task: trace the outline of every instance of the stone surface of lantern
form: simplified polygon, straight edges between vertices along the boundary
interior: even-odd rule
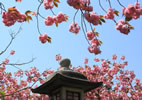
[[[87,77],[80,73],[72,70],[72,69],[69,68],[70,63],[71,63],[69,59],[66,58],[61,60],[60,64],[62,67],[57,71],[52,74],[48,77],[46,82],[40,86],[32,90],[33,93],[45,94],[49,95],[50,99],[51,100],[84,100],[84,93],[96,88],[102,85],[102,82],[90,82],[87,78]]]

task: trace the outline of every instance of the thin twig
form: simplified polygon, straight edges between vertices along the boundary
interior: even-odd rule
[[[86,33],[87,31],[87,27],[84,19],[85,19],[83,15],[83,22],[85,27]]]
[[[53,13],[52,14],[56,16],[56,15],[52,9],[49,10]]]
[[[112,8],[110,0],[108,0],[110,8]]]
[[[73,20],[73,22],[75,22],[75,18],[79,10],[77,10],[74,15]]]
[[[31,87],[27,87],[22,89],[21,89],[14,92],[10,94],[4,95],[5,96],[9,96],[13,95],[18,92],[23,91],[21,90],[31,89]]]
[[[116,1],[120,4],[118,5],[122,6],[124,8],[126,7],[122,5],[119,0]]]
[[[20,70],[23,70],[14,65],[10,65]],[[20,77],[21,78],[21,77]],[[20,80],[21,80],[21,79]]]
[[[138,0],[136,1],[139,2]]]
[[[46,19],[45,17],[44,17],[40,14],[38,14],[41,18]]]
[[[9,63],[5,65],[17,66],[20,66],[28,64],[34,61],[36,58],[32,58],[30,61],[22,63]]]
[[[108,12],[102,7],[101,2],[100,0],[99,0],[99,4],[102,10],[106,13]]]
[[[4,50],[0,52],[0,56],[1,55],[6,52],[6,51],[10,46],[15,38],[20,32],[22,30],[21,25],[17,33],[12,33],[10,34],[11,38],[10,42],[9,43]]]
[[[38,0],[39,3],[40,1],[40,3],[44,1],[42,0]]]
[[[83,26],[83,16],[84,18],[83,13],[81,9],[81,26],[86,40],[91,47],[92,47],[88,40],[86,36],[86,33]]]
[[[5,7],[0,1],[0,5],[1,13],[2,15],[2,11],[5,11],[6,13]]]
[[[39,19],[38,21],[39,10],[43,2],[43,0],[42,0],[39,5],[37,9],[37,13],[36,17],[37,21],[37,25],[38,33],[41,35],[39,27]]]

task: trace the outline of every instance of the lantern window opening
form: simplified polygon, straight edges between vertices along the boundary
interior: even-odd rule
[[[58,91],[52,94],[53,98],[53,100],[61,100],[61,96],[60,91]]]
[[[66,99],[69,100],[80,100],[80,93],[79,92],[67,91],[66,92]]]

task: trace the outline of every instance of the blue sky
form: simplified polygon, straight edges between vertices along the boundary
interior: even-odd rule
[[[62,12],[68,15],[70,19],[66,22],[61,23],[57,28],[55,25],[51,26],[45,26],[44,21],[44,20],[40,18],[40,28],[42,33],[46,32],[52,39],[52,43],[50,45],[49,43],[43,44],[38,40],[38,36],[39,36],[36,26],[36,20],[34,16],[33,17],[33,21],[29,21],[31,22],[29,23],[26,22],[22,24],[22,29],[21,33],[17,36],[13,43],[7,51],[1,58],[0,61],[1,61],[7,57],[9,52],[13,49],[16,51],[15,55],[10,57],[10,61],[13,62],[25,62],[31,60],[32,57],[36,57],[36,60],[32,63],[27,65],[21,66],[19,67],[24,70],[25,70],[35,66],[41,71],[45,70],[46,69],[51,68],[56,70],[58,68],[59,64],[55,60],[55,58],[56,54],[60,54],[64,57],[70,58],[72,62],[72,65],[75,66],[82,65],[83,67],[84,58],[88,58],[89,60],[89,64],[87,65],[92,65],[96,63],[92,61],[96,57],[100,58],[111,59],[113,54],[119,55],[118,56],[118,57],[122,56],[126,56],[126,60],[128,61],[128,66],[125,68],[129,70],[134,70],[137,78],[139,78],[142,80],[141,68],[142,58],[142,47],[141,45],[142,41],[141,36],[142,38],[141,30],[142,18],[141,18],[137,20],[133,20],[129,23],[136,28],[135,29],[131,31],[129,35],[124,35],[115,29],[115,24],[114,22],[110,20],[106,20],[106,23],[102,25],[96,26],[94,26],[99,33],[100,33],[99,39],[103,41],[103,45],[101,47],[102,53],[99,55],[90,54],[87,49],[89,45],[88,44],[83,34],[82,29],[78,35],[73,34],[68,31],[69,26],[72,22],[73,16],[75,12],[75,10],[71,7],[67,5],[66,1],[61,0],[58,8],[54,8],[53,11],[57,14],[58,12]],[[22,13],[23,13],[27,10],[36,11],[38,4],[38,0],[24,0],[20,3],[16,3],[14,0],[10,0],[10,2],[6,1],[1,1],[5,6],[6,10],[10,7],[15,6]],[[9,34],[10,30],[17,31],[21,24],[17,23],[13,26],[9,27],[4,26],[4,25],[1,21],[0,24],[0,36],[1,34],[0,41],[0,51],[3,50],[6,45],[10,40],[10,36]],[[92,0],[92,4],[94,7],[94,11],[98,13],[99,14],[103,15],[105,14],[98,5],[97,1]],[[54,16],[51,12],[44,9],[44,8],[42,4],[40,11],[41,14],[46,17],[47,16]],[[117,0],[116,0],[112,2],[112,7],[115,8],[121,12],[122,6],[118,5]],[[126,0],[124,1],[120,0],[123,4],[125,7],[130,3],[134,4],[135,0]],[[13,66],[7,66],[7,71],[12,72],[16,71],[18,69],[11,67]],[[77,15],[76,20],[79,24],[80,26],[80,11]],[[102,3],[105,9],[109,8],[108,7],[108,3],[104,2]],[[120,15],[120,17],[115,20],[123,19],[125,18]],[[1,17],[0,20],[2,20]],[[88,29],[90,29],[89,26]]]

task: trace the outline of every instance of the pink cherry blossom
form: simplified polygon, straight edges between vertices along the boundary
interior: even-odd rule
[[[26,21],[26,15],[25,14],[21,14],[17,9],[17,8],[12,7],[8,9],[8,11],[2,13],[2,16],[3,20],[2,20],[5,25],[8,26],[14,25],[16,22],[16,21],[21,23],[22,22]],[[13,10],[10,10],[11,9]]]
[[[110,8],[109,7],[107,14],[103,16],[105,17],[103,18],[110,19],[114,19],[114,10]]]
[[[88,64],[88,58],[85,58],[84,60],[84,64]]]
[[[128,35],[129,31],[130,33],[130,28],[128,26],[125,21],[121,20],[119,20],[115,28],[117,29],[115,30],[118,30],[122,33],[126,35]]]
[[[45,25],[49,26],[53,25],[54,22],[53,17],[49,16],[45,19]]]
[[[86,12],[85,12],[84,16],[88,22],[93,23],[91,24],[96,25],[100,24],[100,20],[99,22],[100,18],[100,15],[98,15],[94,12],[91,12],[90,14]]]
[[[137,19],[141,16],[142,12],[142,7],[140,7],[140,3],[138,2],[136,2],[134,7],[132,4],[129,4],[127,8],[123,8],[123,15],[127,17],[131,17],[132,18]]]
[[[121,56],[121,60],[125,60],[125,56]]]
[[[69,27],[69,31],[74,33],[77,34],[78,34],[80,30],[80,26],[75,22],[73,22]]]
[[[62,58],[60,54],[56,55],[56,61],[60,61]]]
[[[43,43],[46,43],[48,38],[47,34],[45,32],[44,34],[39,36],[39,40]]]
[[[15,54],[15,51],[13,50],[11,50],[10,54],[13,55]]]
[[[114,54],[112,57],[112,60],[116,60],[117,58],[116,54],[115,56]]]
[[[46,10],[51,9],[54,7],[53,3],[52,5],[53,1],[54,0],[43,0],[44,6]]]
[[[48,70],[47,73],[49,74],[51,74],[55,71],[51,70]]]
[[[94,61],[99,62],[100,61],[99,58],[95,58]]]
[[[85,34],[87,34],[87,38],[88,40],[92,40],[95,36],[94,32],[90,31]]]

